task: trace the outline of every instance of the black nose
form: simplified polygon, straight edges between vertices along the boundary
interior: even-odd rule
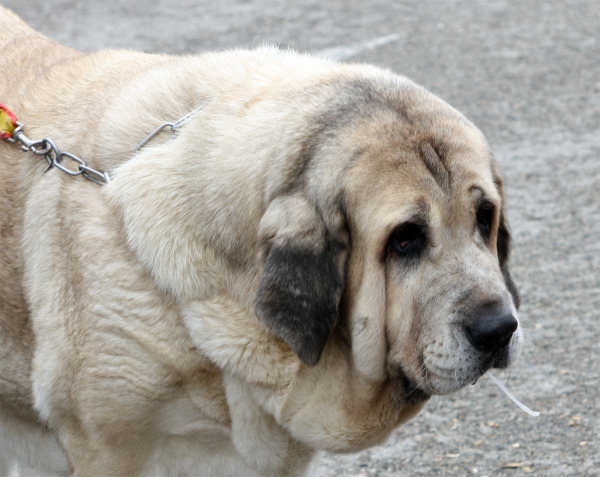
[[[487,310],[476,318],[474,322],[466,327],[466,333],[469,340],[476,349],[483,352],[491,352],[508,344],[512,335],[518,326],[518,322],[512,314],[506,314],[497,310]]]

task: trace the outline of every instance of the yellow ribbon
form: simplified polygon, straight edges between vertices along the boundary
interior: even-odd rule
[[[11,138],[15,129],[16,119],[13,114],[8,111],[4,106],[0,105],[0,138],[4,139]]]

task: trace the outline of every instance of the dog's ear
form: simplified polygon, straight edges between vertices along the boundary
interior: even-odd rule
[[[500,266],[506,286],[512,297],[516,309],[520,308],[520,295],[510,273],[509,266],[511,240],[510,231],[506,218],[505,209],[505,199],[503,183],[498,171],[498,167],[495,161],[492,162],[493,166],[494,182],[500,194],[502,201],[502,207],[500,211],[499,224],[497,239],[497,252]]]
[[[301,196],[296,195],[277,198],[271,203],[260,224],[261,256],[263,268],[257,296],[256,313],[260,320],[276,335],[285,341],[305,364],[312,366],[317,364],[338,319],[338,308],[345,281],[346,247],[333,238],[316,208]]]

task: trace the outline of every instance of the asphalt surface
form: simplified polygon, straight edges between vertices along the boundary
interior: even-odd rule
[[[299,1],[279,2],[235,1],[123,1],[0,0],[25,18],[35,28],[65,44],[88,51],[109,47],[178,53],[256,46],[267,42],[304,51],[322,52],[344,61],[375,63],[410,77],[461,110],[484,130],[502,167],[508,188],[508,213],[514,235],[513,273],[523,295],[522,313],[528,344],[522,360],[508,373],[499,374],[511,390],[542,416],[533,419],[517,408],[486,378],[453,396],[433,399],[419,416],[395,432],[387,444],[353,455],[323,455],[316,476],[506,475],[573,476],[600,476],[600,5],[592,0],[470,1]]]

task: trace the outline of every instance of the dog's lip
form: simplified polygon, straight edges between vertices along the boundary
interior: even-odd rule
[[[429,367],[424,368],[424,374],[427,373],[427,379],[424,379],[432,394],[437,394],[435,387],[430,383],[432,377],[439,381],[446,383],[451,383],[460,386],[450,392],[455,392],[463,388],[469,384],[475,384],[479,378],[481,378],[490,367],[490,366],[473,369],[466,378],[455,373],[455,369],[446,369],[442,368],[432,369]],[[441,394],[447,394],[446,392]]]
[[[450,369],[446,369],[438,368],[433,369],[427,366],[424,370],[424,377],[432,376],[439,379],[446,380],[456,380],[455,368]]]
[[[426,401],[431,397],[431,393],[419,386],[416,381],[410,378],[401,365],[395,365],[390,373],[390,378],[394,384],[395,400],[398,404],[418,404]]]
[[[509,346],[504,346],[506,347],[501,348],[498,352],[494,354],[492,361],[488,369],[494,368],[492,369],[505,369],[509,366],[511,361],[510,354],[510,350]]]
[[[457,374],[457,369],[453,367],[447,368],[429,365],[424,362],[422,369],[421,381],[424,382],[427,388],[426,392],[437,395],[436,386],[431,383],[432,378],[438,381],[439,384],[444,383],[451,383],[460,386],[450,392],[455,392],[470,384],[475,384],[489,369],[505,369],[510,363],[510,358],[508,348],[504,347],[486,356],[480,356],[480,362],[478,366],[469,367],[464,371],[468,371],[467,376],[462,372]]]

